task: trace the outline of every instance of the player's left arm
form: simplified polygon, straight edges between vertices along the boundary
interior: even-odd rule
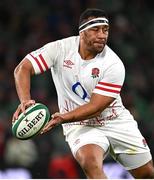
[[[117,97],[120,93],[124,80],[125,75],[125,71],[124,66],[120,64],[111,67],[107,70],[105,75],[101,81],[96,86],[93,92],[90,100],[88,103],[81,106],[69,112],[62,114],[58,113],[54,114],[52,119],[46,126],[43,130],[43,133],[49,130],[55,126],[55,125],[64,123],[80,121],[83,120],[98,116],[101,112],[109,106]]]
[[[90,102],[79,107],[67,113],[63,114],[62,115],[62,123],[73,122],[79,121],[95,117],[101,114],[101,112],[109,106],[115,99],[114,97],[111,97],[98,94],[94,93],[93,93],[91,97]]]
[[[55,126],[63,123],[74,122],[83,120],[98,116],[99,114],[113,102],[115,98],[107,96],[104,96],[99,94],[93,93],[91,97],[90,102],[79,107],[69,112],[64,114],[56,113],[52,115],[52,119],[44,128],[41,133],[41,134],[46,132],[53,128]]]

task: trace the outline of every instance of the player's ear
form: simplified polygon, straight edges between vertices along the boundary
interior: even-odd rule
[[[83,39],[83,32],[81,32],[79,34],[81,39],[82,37]]]

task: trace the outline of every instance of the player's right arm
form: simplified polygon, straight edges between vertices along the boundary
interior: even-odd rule
[[[20,113],[25,111],[25,109],[33,104],[35,104],[35,101],[31,99],[30,91],[31,77],[33,74],[34,76],[34,69],[30,61],[26,58],[24,58],[17,66],[14,71],[15,84],[17,92],[20,102],[20,103],[13,116],[13,120],[14,122],[16,118],[17,119]]]
[[[63,50],[62,45],[63,43],[60,41],[56,41],[47,44],[40,48],[26,55],[24,59],[19,63],[14,72],[15,82],[17,92],[20,102],[20,104],[17,109],[13,116],[13,121],[18,118],[18,116],[20,113],[25,111],[25,109],[33,104],[35,104],[35,101],[31,99],[30,89],[31,81],[31,76],[35,74],[35,75],[44,73],[46,71],[58,63],[56,61],[61,58]]]

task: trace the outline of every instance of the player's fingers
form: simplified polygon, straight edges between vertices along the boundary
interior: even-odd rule
[[[43,134],[47,132],[53,128],[52,126],[48,127],[43,128],[43,129],[40,134]]]
[[[20,115],[21,109],[19,105],[18,107],[14,114],[13,115],[12,122],[14,122],[17,118],[18,120],[19,113]]]
[[[26,105],[25,104],[21,104],[21,112],[25,113]]]
[[[51,129],[52,129],[52,124],[51,126],[49,122],[46,126],[45,124],[45,127],[42,129],[41,134],[45,133]]]
[[[29,100],[24,103],[25,107],[28,107],[35,104],[35,100]]]
[[[20,104],[17,109],[13,115],[12,122],[13,122],[17,119],[18,119],[19,114],[23,112],[24,113],[27,107],[31,106],[31,105],[35,104],[35,100],[27,100],[29,101],[25,101]]]
[[[21,112],[25,113],[25,110],[29,107],[35,104],[35,100],[27,100],[29,101],[25,101],[21,103]]]
[[[45,133],[50,130],[57,125],[59,124],[54,120],[50,120],[52,121],[49,121],[49,123],[47,123],[43,129],[42,128],[41,134]]]
[[[63,119],[60,115],[60,113],[56,113],[52,115],[52,119],[48,122],[42,130],[40,134],[41,134],[45,133],[53,128],[58,125],[61,124],[61,123]]]
[[[51,115],[53,116],[50,117],[54,118],[58,117],[60,114],[61,113],[57,112]]]
[[[12,119],[12,123],[15,122],[16,118],[17,115],[14,113]]]

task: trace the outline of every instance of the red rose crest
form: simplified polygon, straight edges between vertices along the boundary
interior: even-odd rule
[[[94,78],[99,77],[100,70],[98,68],[94,68],[93,67],[91,76]]]

